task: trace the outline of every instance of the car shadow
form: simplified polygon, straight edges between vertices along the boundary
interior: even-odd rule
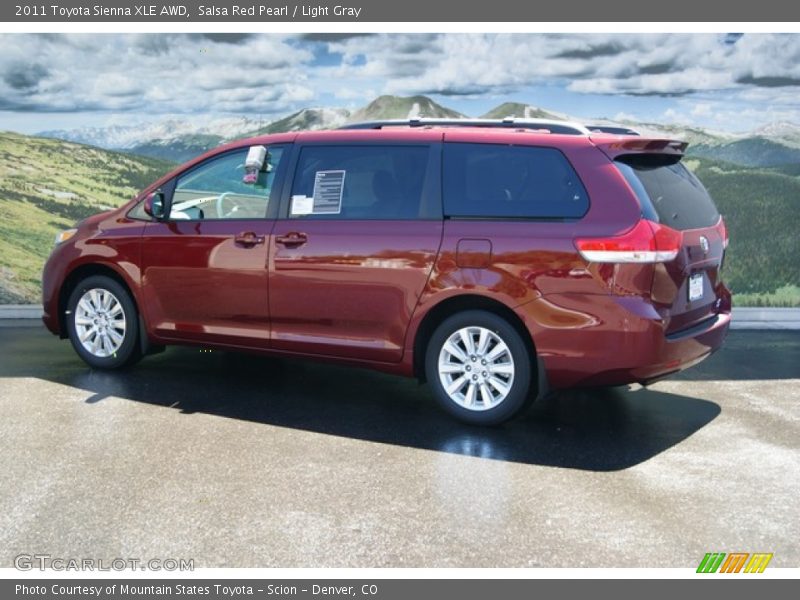
[[[637,465],[683,441],[717,417],[721,407],[710,401],[648,389],[579,390],[563,392],[535,404],[523,418],[495,428],[472,427],[457,422],[437,409],[429,389],[412,380],[374,372],[312,362],[176,347],[146,359],[128,370],[112,372],[90,370],[80,361],[67,341],[58,342],[42,330],[29,329],[5,329],[0,336],[0,377],[34,377],[78,388],[91,393],[86,402],[92,405],[113,396],[187,414],[200,413],[368,441],[504,461],[596,471],[615,471]]]
[[[721,350],[708,358],[697,367],[686,370],[673,376],[674,380],[695,381],[728,380],[734,381],[800,379],[800,330],[775,330],[771,331],[747,330],[736,330],[729,333]]]

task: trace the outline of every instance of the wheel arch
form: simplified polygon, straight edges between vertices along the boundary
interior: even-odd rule
[[[141,319],[141,311],[137,297],[125,276],[113,267],[102,263],[85,263],[73,269],[65,278],[59,292],[58,303],[58,313],[60,337],[64,338],[68,337],[66,322],[66,316],[67,304],[72,293],[80,282],[89,277],[98,275],[107,276],[121,285],[129,294]]]
[[[497,300],[485,296],[474,294],[460,294],[442,300],[434,306],[430,308],[422,319],[414,334],[413,353],[413,374],[421,381],[425,381],[425,356],[429,340],[438,326],[447,318],[457,313],[472,310],[483,310],[494,314],[506,320],[517,332],[524,342],[530,354],[532,360],[538,362],[535,343],[528,329],[518,314],[508,306]],[[539,371],[534,368],[534,378]]]

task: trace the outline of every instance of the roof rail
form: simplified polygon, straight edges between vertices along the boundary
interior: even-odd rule
[[[437,127],[442,126],[500,128],[542,130],[546,130],[551,133],[573,135],[588,135],[592,132],[585,126],[573,122],[542,119],[507,117],[503,119],[472,119],[450,118],[419,118],[369,121],[349,124],[339,128],[342,129],[381,129],[389,127]]]

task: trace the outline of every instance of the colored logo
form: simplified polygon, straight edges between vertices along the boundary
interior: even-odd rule
[[[697,573],[763,573],[773,556],[773,553],[706,553],[696,570]]]

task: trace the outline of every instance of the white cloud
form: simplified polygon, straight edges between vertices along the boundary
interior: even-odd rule
[[[701,117],[705,118],[713,114],[713,108],[711,103],[705,102],[696,103],[691,110],[691,115],[694,117]]]
[[[684,126],[697,126],[709,129],[740,133],[749,132],[756,127],[778,122],[798,122],[798,113],[796,108],[785,108],[770,106],[751,106],[721,101],[705,101],[697,102],[683,99],[678,102],[677,107],[667,109],[658,116],[655,121]],[[636,121],[641,119],[631,118]]]
[[[382,79],[385,92],[461,94],[489,93],[560,81],[577,93],[675,96],[710,91],[758,88],[783,89],[796,78],[800,84],[800,34],[749,34],[730,45],[718,34],[597,34],[587,35],[459,34],[420,37],[413,34],[386,35],[330,42],[330,51],[343,53],[343,66],[337,67],[336,74],[341,80]]]
[[[636,115],[622,111],[616,113],[612,118],[613,121],[621,122],[630,121],[635,121],[640,120]]]
[[[288,43],[286,36],[264,35],[245,37],[232,44],[222,38],[210,39],[202,35],[5,35],[0,36],[0,108],[23,110],[137,110],[162,113],[214,111],[246,111],[256,107],[265,113],[284,110],[290,103],[310,100],[315,95],[302,76],[303,68],[313,57],[309,50]]]
[[[367,101],[375,98],[378,94],[374,88],[337,88],[334,92],[334,96],[339,99],[347,101],[357,100],[358,101]]]
[[[779,116],[796,115],[800,105],[800,34],[747,34],[730,44],[719,34],[388,34],[308,37],[273,34],[96,35],[80,34],[56,35],[0,34],[0,111],[109,111],[169,114],[202,113],[254,113],[277,116],[323,99],[353,104],[366,102],[381,93],[409,94],[428,93],[473,98],[504,98],[544,86],[553,86],[592,101],[587,95],[675,98],[677,104],[669,118],[712,121],[747,110]],[[612,111],[635,112],[634,101],[625,100]]]

